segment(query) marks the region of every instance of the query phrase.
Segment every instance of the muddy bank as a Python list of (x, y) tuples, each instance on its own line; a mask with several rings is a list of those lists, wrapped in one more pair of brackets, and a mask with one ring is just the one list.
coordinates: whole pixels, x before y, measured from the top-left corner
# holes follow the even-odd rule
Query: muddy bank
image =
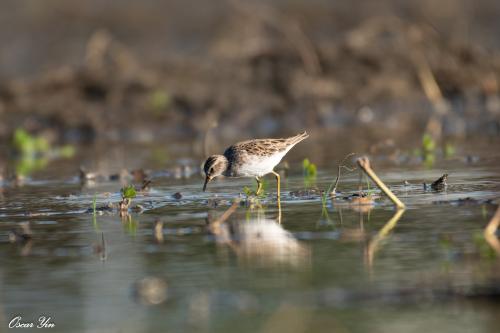
[(498, 136), (500, 125), (500, 54), (456, 36), (451, 38), (420, 19), (405, 20), (389, 15), (368, 18), (330, 39), (309, 32), (297, 17), (267, 6), (231, 2), (231, 16), (221, 25), (225, 28), (208, 41), (205, 53), (187, 56), (173, 53), (158, 63), (145, 62), (115, 36), (105, 30), (96, 30), (88, 40), (79, 65), (56, 66), (44, 73), (25, 79), (13, 78), (0, 83), (0, 138), (8, 140), (16, 128), (22, 127), (34, 133), (42, 133), (52, 140), (62, 142), (88, 143), (96, 141), (131, 142), (150, 142), (160, 138), (203, 138), (206, 131), (217, 126), (221, 138), (286, 134), (303, 129), (368, 130), (374, 138), (418, 136), (427, 131), (447, 135), (464, 137), (469, 134)]

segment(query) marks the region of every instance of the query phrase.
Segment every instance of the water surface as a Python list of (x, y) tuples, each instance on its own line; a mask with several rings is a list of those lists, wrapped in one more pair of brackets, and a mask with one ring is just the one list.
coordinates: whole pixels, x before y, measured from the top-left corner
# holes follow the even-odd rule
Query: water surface
[[(277, 223), (278, 211), (273, 192), (274, 179), (269, 176), (267, 196), (254, 203), (242, 203), (224, 223), (213, 226), (250, 180), (221, 180), (210, 185), (208, 193), (200, 193), (202, 179), (198, 174), (184, 180), (158, 175), (151, 190), (133, 201), (144, 208), (143, 213), (132, 213), (126, 218), (110, 211), (95, 217), (89, 212), (95, 195), (97, 207), (120, 200), (120, 183), (110, 181), (81, 185), (67, 165), (35, 176), (20, 186), (4, 186), (0, 201), (0, 234), (1, 328), (5, 330), (11, 318), (19, 314), (26, 321), (34, 321), (41, 315), (50, 316), (56, 325), (52, 332), (168, 332), (191, 331), (216, 332), (306, 332), (317, 331), (356, 332), (414, 332), (430, 329), (441, 332), (494, 332), (498, 329), (500, 265), (492, 249), (481, 234), (496, 207), (486, 202), (499, 197), (500, 189), (499, 158), (490, 154), (473, 164), (457, 160), (438, 162), (433, 168), (372, 162), (379, 175), (408, 206), (404, 212), (396, 212), (388, 200), (381, 196), (370, 209), (329, 200), (323, 212), (319, 195), (296, 196), (289, 193), (305, 187), (303, 178), (295, 164), (283, 183), (281, 224)], [(148, 293), (136, 284), (149, 276), (161, 281), (159, 304), (149, 304)], [(23, 222), (30, 222), (32, 233), (31, 242), (9, 243), (9, 233)], [(359, 172), (345, 175), (340, 184), (341, 198), (358, 191)], [(449, 174), (449, 187), (443, 192), (425, 191), (421, 183), (435, 180), (445, 172)], [(335, 165), (321, 166), (316, 184), (319, 189), (326, 189), (335, 176)], [(163, 222), (161, 237), (154, 231), (157, 219)], [(392, 228), (385, 234), (378, 233), (390, 220)], [(179, 200), (171, 196), (177, 192), (183, 195)], [(104, 234), (105, 249), (100, 248)], [(456, 200), (471, 198), (467, 203)]]

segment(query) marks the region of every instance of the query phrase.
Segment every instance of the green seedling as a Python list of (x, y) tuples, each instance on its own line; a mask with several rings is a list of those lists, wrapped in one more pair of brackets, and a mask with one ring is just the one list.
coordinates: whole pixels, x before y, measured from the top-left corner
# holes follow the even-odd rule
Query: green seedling
[(48, 152), (50, 148), (48, 141), (44, 138), (39, 136), (33, 136), (23, 129), (17, 129), (14, 133), (13, 141), (13, 145), (15, 150), (22, 155), (33, 155), (42, 154)]
[(96, 216), (96, 207), (97, 195), (95, 194), (93, 198), (93, 215)]
[(123, 187), (121, 190), (122, 199), (129, 199), (131, 202), (131, 199), (135, 198), (137, 194), (134, 186), (133, 185), (130, 185)]
[(124, 186), (121, 190), (122, 201), (119, 204), (120, 216), (124, 216), (128, 215), (128, 209), (130, 205), (133, 198), (135, 198), (137, 194), (135, 188), (131, 185), (127, 185), (129, 186)]
[(304, 181), (305, 187), (309, 187), (315, 184), (317, 176), (317, 168), (315, 164), (310, 162), (307, 158), (303, 160), (303, 171)]
[(58, 155), (63, 158), (70, 158), (74, 156), (76, 152), (76, 150), (74, 146), (70, 145), (65, 145), (57, 149), (57, 155)]
[(424, 164), (427, 168), (431, 168), (434, 165), (435, 161), (435, 157), (436, 143), (435, 141), (430, 134), (426, 133), (425, 133), (422, 138), (422, 146), (423, 160)]
[(41, 136), (32, 135), (22, 128), (19, 128), (15, 130), (12, 140), (12, 144), (14, 151), (18, 154), (15, 167), (17, 176), (26, 176), (35, 171), (45, 168), (49, 160), (58, 157), (69, 158), (75, 155), (75, 146), (67, 145), (58, 148), (51, 147), (47, 139)]
[(96, 232), (100, 231), (97, 223), (97, 208), (96, 210), (97, 195), (95, 194), (93, 198), (92, 206), (93, 210), (93, 225)]
[(444, 155), (446, 158), (450, 158), (454, 156), (456, 152), (454, 145), (453, 145), (450, 143), (446, 143), (444, 147)]
[(161, 89), (157, 89), (151, 93), (149, 99), (150, 106), (152, 110), (156, 113), (160, 113), (163, 111), (168, 109), (171, 100), (169, 94), (165, 91)]
[(247, 187), (249, 186), (244, 186), (243, 190), (244, 194), (248, 197), (253, 196), (257, 196), (255, 197), (261, 198), (265, 196), (266, 191), (268, 187), (268, 181), (266, 180), (262, 177), (260, 180), (260, 181), (262, 185), (261, 191), (258, 195), (257, 192), (257, 184), (254, 184), (253, 188)]
[(435, 141), (430, 134), (426, 133), (425, 133), (422, 138), (422, 147), (424, 151), (424, 152), (429, 153), (434, 152), (436, 148), (436, 144)]
[(244, 194), (248, 197), (254, 194), (255, 194), (255, 190), (254, 192), (250, 187), (246, 186), (244, 186), (243, 190)]

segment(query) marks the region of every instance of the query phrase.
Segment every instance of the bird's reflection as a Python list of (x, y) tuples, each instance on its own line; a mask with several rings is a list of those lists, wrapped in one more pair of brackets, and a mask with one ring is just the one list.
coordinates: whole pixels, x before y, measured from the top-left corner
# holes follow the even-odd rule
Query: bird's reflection
[(217, 219), (209, 222), (208, 229), (210, 233), (214, 235), (216, 243), (224, 248), (228, 247), (235, 253), (242, 264), (269, 266), (276, 264), (285, 264), (295, 266), (300, 266), (308, 262), (310, 253), (309, 248), (298, 240), (278, 222), (279, 218), (270, 218), (266, 216), (264, 208), (260, 206), (257, 208), (248, 208), (244, 214), (240, 214), (236, 213), (239, 207), (239, 203), (235, 202), (225, 213)]

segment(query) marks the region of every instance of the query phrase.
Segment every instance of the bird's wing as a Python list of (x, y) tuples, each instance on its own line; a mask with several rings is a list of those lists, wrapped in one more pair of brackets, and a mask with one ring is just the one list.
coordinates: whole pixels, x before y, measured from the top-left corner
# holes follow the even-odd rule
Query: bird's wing
[(263, 157), (272, 155), (276, 153), (285, 151), (289, 145), (286, 139), (255, 139), (241, 142), (234, 145), (229, 148), (235, 151), (240, 154), (247, 154), (255, 156), (261, 156)]

